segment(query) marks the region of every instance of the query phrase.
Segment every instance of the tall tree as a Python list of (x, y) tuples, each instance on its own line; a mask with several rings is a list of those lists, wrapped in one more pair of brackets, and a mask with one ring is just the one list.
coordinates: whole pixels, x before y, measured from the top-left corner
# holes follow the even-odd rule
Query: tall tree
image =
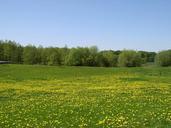
[(0, 40), (0, 61), (4, 60), (4, 52), (3, 45), (4, 45), (2, 40), (1, 42)]
[(118, 57), (114, 52), (110, 50), (111, 51), (106, 51), (102, 52), (103, 58), (104, 56), (105, 64), (103, 64), (107, 67), (116, 67), (117, 65), (117, 61)]
[(37, 51), (36, 47), (31, 45), (26, 45), (28, 46), (24, 47), (23, 56), (23, 60), (25, 64), (36, 64), (37, 62)]
[(122, 51), (122, 52), (119, 56), (118, 61), (118, 65), (122, 67), (134, 67), (141, 66), (141, 57), (139, 53), (133, 50), (126, 50)]
[(47, 55), (48, 65), (61, 65), (61, 56), (60, 52), (58, 48), (49, 48), (48, 57)]
[(160, 66), (171, 66), (171, 50), (167, 50), (163, 51), (160, 51), (157, 55), (155, 59), (156, 64)]

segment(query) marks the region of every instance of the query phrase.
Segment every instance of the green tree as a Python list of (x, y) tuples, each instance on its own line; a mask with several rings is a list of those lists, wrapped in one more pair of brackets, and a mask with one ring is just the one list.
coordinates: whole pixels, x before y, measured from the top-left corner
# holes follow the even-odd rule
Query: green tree
[(142, 62), (141, 60), (142, 64), (148, 63), (147, 62), (148, 56), (148, 52), (144, 51), (139, 51), (138, 53), (140, 54), (141, 58)]
[(155, 59), (155, 63), (160, 66), (171, 66), (171, 50), (164, 50), (166, 51), (162, 51), (157, 54)]
[(65, 61), (66, 65), (75, 66), (84, 66), (88, 65), (87, 59), (89, 56), (89, 49), (87, 48), (83, 48), (79, 47), (77, 48), (72, 48), (69, 53), (68, 56), (67, 56)]
[(119, 56), (118, 61), (118, 65), (122, 67), (134, 67), (141, 66), (141, 57), (139, 53), (133, 50), (126, 50), (122, 51), (122, 52)]
[(65, 65), (65, 62), (70, 50), (67, 48), (67, 46), (64, 47), (59, 49), (59, 51), (61, 58), (61, 65)]
[(103, 51), (102, 53), (104, 62), (104, 66), (107, 67), (116, 67), (117, 66), (117, 62), (118, 56), (111, 50), (109, 51)]
[(31, 45), (27, 45), (25, 48), (24, 46), (23, 57), (24, 64), (36, 64), (37, 62), (37, 55), (38, 53), (36, 47)]
[(60, 50), (57, 48), (49, 48), (49, 51), (47, 57), (48, 65), (61, 65), (61, 57)]
[(41, 51), (41, 64), (46, 65), (48, 64), (48, 48), (42, 48)]
[(19, 44), (17, 44), (17, 46), (15, 50), (15, 54), (14, 58), (15, 58), (14, 62), (17, 63), (23, 63), (23, 47)]
[(13, 63), (19, 63), (19, 61), (21, 61), (22, 52), (21, 54), (22, 51), (20, 51), (21, 49), (21, 45), (18, 44), (13, 41), (7, 40), (5, 41), (3, 41), (3, 42), (1, 46), (1, 47), (3, 54), (3, 60), (7, 61), (11, 61)]
[(3, 41), (0, 41), (0, 61), (4, 60), (4, 52), (3, 45)]
[(154, 62), (155, 60), (156, 53), (154, 52), (148, 52), (147, 57), (147, 62)]
[(89, 47), (87, 54), (88, 52), (88, 57), (86, 58), (86, 62), (87, 66), (97, 66), (97, 62), (95, 61), (96, 59), (97, 53), (98, 55), (98, 50), (97, 46), (93, 46)]

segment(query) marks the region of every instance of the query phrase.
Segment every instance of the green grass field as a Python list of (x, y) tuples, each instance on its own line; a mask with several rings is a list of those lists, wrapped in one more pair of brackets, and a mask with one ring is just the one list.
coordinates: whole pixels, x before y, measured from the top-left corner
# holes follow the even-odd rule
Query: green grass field
[(171, 67), (164, 68), (152, 67), (130, 68), (102, 68), (80, 67), (61, 67), (18, 65), (0, 65), (0, 127), (5, 128), (10, 128), (14, 127), (21, 128), (63, 128), (87, 128), (110, 128), (114, 127), (125, 128), (149, 128), (147, 127), (156, 128), (171, 128)]

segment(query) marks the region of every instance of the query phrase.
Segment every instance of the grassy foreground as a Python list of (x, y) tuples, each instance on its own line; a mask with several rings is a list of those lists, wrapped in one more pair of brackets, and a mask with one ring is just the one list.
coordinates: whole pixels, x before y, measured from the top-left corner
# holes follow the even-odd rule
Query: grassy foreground
[(0, 65), (0, 127), (7, 128), (5, 127), (34, 128), (61, 128), (75, 128), (79, 127), (86, 128), (110, 128), (115, 127), (126, 128), (131, 127), (144, 128), (148, 127), (169, 128), (171, 127), (171, 67), (165, 68), (150, 67), (142, 68), (100, 68), (78, 67), (57, 67), (39, 66), (17, 65)]

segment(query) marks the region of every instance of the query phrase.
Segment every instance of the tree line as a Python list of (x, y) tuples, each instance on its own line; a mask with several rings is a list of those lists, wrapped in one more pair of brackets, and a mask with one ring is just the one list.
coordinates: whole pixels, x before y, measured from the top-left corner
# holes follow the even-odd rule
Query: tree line
[(11, 63), (22, 64), (32, 64), (51, 65), (55, 65), (59, 66), (63, 65), (72, 66), (89, 66), (110, 67), (115, 67), (119, 66), (126, 67), (137, 67), (150, 62), (154, 62), (158, 65), (163, 66), (171, 66), (171, 50), (167, 50), (158, 52), (159, 53), (143, 51), (127, 50), (121, 50), (123, 51), (117, 50), (118, 51), (109, 50), (99, 51), (97, 47), (95, 46), (89, 47), (85, 47), (69, 48), (65, 47), (61, 48), (57, 47), (43, 47), (41, 46), (37, 47), (33, 45), (22, 46), (14, 41), (6, 40), (1, 40), (0, 43), (0, 61), (10, 61)]

